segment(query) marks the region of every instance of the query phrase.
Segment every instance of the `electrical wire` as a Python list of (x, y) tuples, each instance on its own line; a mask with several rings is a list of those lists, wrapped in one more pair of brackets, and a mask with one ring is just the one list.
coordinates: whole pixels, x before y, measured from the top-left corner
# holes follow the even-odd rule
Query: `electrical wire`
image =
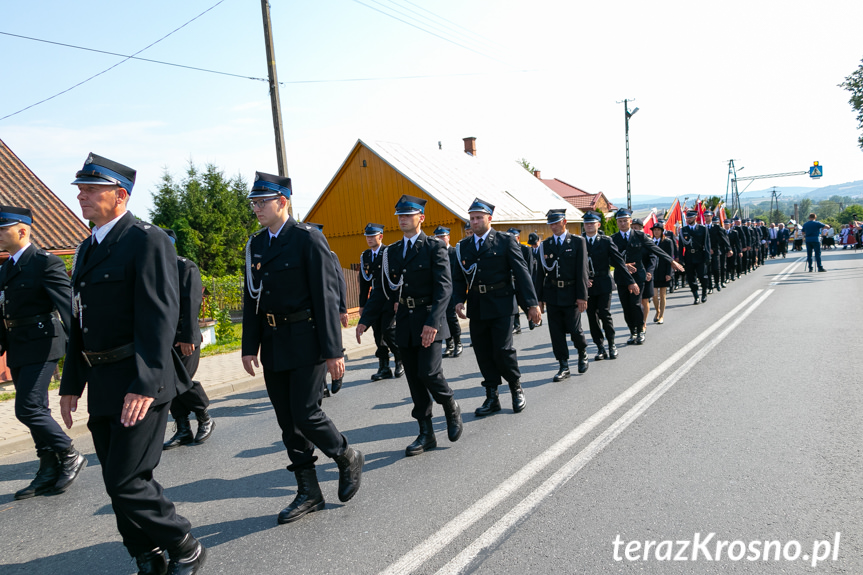
[(441, 20), (457, 27), (486, 42), (490, 47), (505, 48), (505, 46), (481, 35), (469, 29), (443, 17), (433, 12), (422, 6), (415, 3), (410, 0), (402, 0), (406, 3), (414, 6), (424, 11)]
[(53, 99), (78, 87), (124, 63), (172, 35), (215, 8), (226, 0), (219, 0), (218, 2), (193, 18), (167, 34), (138, 51), (104, 70), (58, 93), (5, 116), (0, 117), (0, 121), (16, 115), (29, 109)]
[(454, 37), (463, 42), (477, 45), (477, 49), (482, 49), (481, 44), (472, 38), (448, 25), (437, 22), (431, 18), (407, 6), (400, 4), (394, 0), (386, 0), (391, 6), (386, 5), (378, 0), (368, 0), (384, 8), (395, 12), (407, 18), (418, 22), (422, 25), (429, 26), (437, 31)]

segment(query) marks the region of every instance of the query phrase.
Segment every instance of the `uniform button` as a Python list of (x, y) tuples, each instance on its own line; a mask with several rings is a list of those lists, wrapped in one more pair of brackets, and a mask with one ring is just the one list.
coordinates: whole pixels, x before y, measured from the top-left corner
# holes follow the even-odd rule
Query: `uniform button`
[(83, 304), (82, 307), (83, 309), (87, 309), (87, 304)]
[(86, 286), (86, 282), (82, 282), (84, 281), (80, 282), (80, 287), (84, 287)]
[(404, 284), (405, 287), (408, 287), (409, 284), (406, 282)]
[(265, 271), (264, 276), (268, 276), (269, 274), (270, 273), (266, 272)]
[(89, 331), (87, 327), (86, 327), (84, 328), (83, 329), (83, 333), (88, 333), (88, 331)]
[(104, 274), (104, 278), (106, 279), (109, 278), (109, 274)]
[(404, 269), (403, 268), (402, 273), (406, 273), (406, 269)]
[(266, 291), (265, 294), (268, 295), (270, 294), (270, 291)]

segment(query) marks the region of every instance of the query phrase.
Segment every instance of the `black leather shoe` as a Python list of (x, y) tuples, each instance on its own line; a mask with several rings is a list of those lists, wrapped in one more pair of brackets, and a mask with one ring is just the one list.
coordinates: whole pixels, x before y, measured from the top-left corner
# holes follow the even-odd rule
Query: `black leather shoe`
[(818, 268), (818, 272), (825, 272), (828, 270), (824, 269), (826, 268), (820, 267)]
[(608, 355), (609, 359), (613, 360), (617, 359), (618, 355), (618, 352), (615, 344), (610, 342), (609, 347), (609, 353)]
[(402, 363), (400, 360), (396, 360), (395, 362), (394, 377), (397, 378), (401, 377), (404, 373), (405, 371)]
[(324, 382), (323, 385), (323, 393), (322, 398), (327, 398), (331, 397), (331, 393), (328, 387), (326, 382)]
[(341, 502), (346, 502), (353, 498), (360, 487), (364, 461), (364, 455), (358, 450), (351, 447), (348, 447), (343, 455), (335, 457), (339, 470), (339, 480), (338, 497)]
[(183, 445), (187, 445), (194, 442), (194, 437), (188, 417), (175, 421), (176, 432), (168, 441), (163, 444), (163, 450), (170, 450)]
[(168, 566), (167, 575), (193, 575), (200, 573), (206, 559), (206, 548), (189, 533), (178, 547), (178, 550), (169, 552), (170, 559)]
[(40, 465), (32, 482), (26, 487), (16, 492), (14, 496), (14, 500), (21, 500), (31, 498), (37, 495), (42, 495), (53, 490), (59, 476), (59, 461), (56, 453), (47, 449), (38, 453), (40, 461)]
[(454, 353), (455, 348), (454, 343), (452, 338), (446, 339), (446, 346), (442, 354), (442, 357), (447, 358), (452, 358)]
[(475, 409), (475, 416), (480, 417), (491, 415), (492, 413), (499, 412), (501, 409), (498, 392), (496, 387), (485, 387), (486, 393), (486, 399), (480, 408)]
[(309, 513), (325, 509), (325, 502), (317, 479), (315, 467), (305, 469), (301, 469), (294, 471), (297, 484), (297, 490), (295, 498), (288, 506), (279, 513), (278, 518), (278, 524), (286, 524), (297, 520)]
[(627, 345), (634, 345), (636, 342), (637, 337), (636, 334), (635, 330), (631, 329), (631, 337), (626, 341)]
[(589, 365), (588, 362), (587, 351), (583, 350), (579, 352), (578, 365), (578, 373), (581, 374), (585, 373), (588, 369)]
[(526, 403), (525, 395), (519, 381), (513, 383), (509, 383), (509, 385), (513, 403), (513, 409), (514, 413), (519, 413), (524, 410)]
[(453, 355), (454, 358), (459, 357), (463, 352), (463, 346), (461, 342), (457, 341), (455, 344), (455, 349)]
[(637, 334), (636, 344), (638, 345), (642, 345), (644, 343), (645, 339), (645, 332), (640, 330)]
[(59, 462), (58, 469), (58, 477), (50, 494), (60, 494), (66, 491), (76, 479), (82, 470), (87, 464), (87, 459), (71, 445), (68, 449), (57, 454)]
[(559, 382), (569, 378), (571, 373), (567, 361), (559, 361), (559, 370), (553, 378), (553, 382)]
[(418, 421), (420, 430), (419, 434), (415, 440), (406, 448), (405, 452), (406, 456), (415, 456), (436, 448), (437, 444), (436, 438), (433, 427), (431, 417), (429, 417)]
[(537, 326), (533, 321), (529, 320), (529, 329), (530, 331), (534, 330)]
[(342, 387), (343, 381), (342, 377), (338, 379), (332, 380), (331, 385), (331, 393), (334, 394), (338, 393)]
[(165, 551), (158, 548), (152, 550), (141, 554), (135, 557), (136, 562), (139, 570), (137, 575), (166, 575), (168, 564)]
[(389, 359), (379, 359), (379, 368), (378, 372), (372, 375), (371, 378), (372, 381), (377, 381), (385, 379), (389, 379), (393, 377), (393, 373), (389, 366)]
[(713, 294), (713, 288), (709, 288), (707, 292), (709, 294)]
[(609, 359), (609, 357), (608, 353), (602, 345), (600, 345), (597, 350), (597, 354), (595, 356), (594, 361), (600, 361), (604, 360)]
[(694, 294), (694, 300), (693, 305), (697, 305), (700, 303), (699, 300), (697, 293), (695, 296)]
[(451, 398), (449, 402), (443, 404), (443, 407), (447, 423), (447, 428), (448, 438), (450, 442), (454, 442), (459, 439), (463, 431), (463, 424), (461, 414), (461, 410), (459, 405), (454, 398)]
[(707, 294), (702, 294), (701, 299), (701, 303), (705, 303), (707, 299)]
[(513, 334), (521, 334), (522, 332), (521, 327), (519, 326), (514, 326), (513, 330)]
[(198, 424), (195, 436), (195, 443), (199, 444), (205, 442), (211, 436), (215, 426), (214, 422), (207, 410), (205, 410), (199, 413), (196, 413), (196, 417)]

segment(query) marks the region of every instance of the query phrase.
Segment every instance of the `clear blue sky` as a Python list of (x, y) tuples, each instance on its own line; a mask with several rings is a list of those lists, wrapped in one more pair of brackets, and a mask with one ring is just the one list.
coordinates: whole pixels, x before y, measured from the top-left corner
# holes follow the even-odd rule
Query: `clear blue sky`
[[(462, 148), (461, 137), (476, 136), (479, 154), (514, 160), (524, 157), (549, 176), (614, 197), (626, 194), (622, 98), (635, 98), (639, 111), (630, 124), (633, 194), (672, 195), (724, 194), (728, 158), (741, 159), (748, 175), (803, 170), (817, 159), (826, 167), (820, 186), (863, 179), (863, 153), (856, 147), (856, 121), (839, 84), (863, 59), (859, 25), (863, 18), (863, 2), (730, 1), (721, 3), (631, 2), (361, 0), (376, 8), (440, 15), (438, 32), (482, 54), (432, 36), (351, 0), (275, 1), (272, 10), (279, 78), (283, 82), (402, 76), (433, 76), (421, 79), (285, 84), (281, 93), (290, 174), (294, 182), (296, 211), (303, 215), (321, 192), (358, 138)], [(91, 151), (137, 168), (139, 174), (130, 209), (146, 218), (163, 169), (181, 177), (190, 158), (199, 165), (213, 162), (230, 175), (277, 171), (268, 90), (263, 82), (192, 71), (132, 60), (59, 97), (0, 122), (0, 137), (78, 214), (72, 178)], [(143, 48), (215, 4), (217, 0), (127, 2), (50, 0), (38, 3), (6, 2), (0, 31), (128, 54)], [(266, 77), (261, 11), (257, 1), (226, 0), (205, 15), (139, 56), (249, 76)], [(0, 118), (54, 94), (122, 60), (118, 58), (0, 35)], [(764, 186), (813, 186), (807, 177), (763, 182)]]

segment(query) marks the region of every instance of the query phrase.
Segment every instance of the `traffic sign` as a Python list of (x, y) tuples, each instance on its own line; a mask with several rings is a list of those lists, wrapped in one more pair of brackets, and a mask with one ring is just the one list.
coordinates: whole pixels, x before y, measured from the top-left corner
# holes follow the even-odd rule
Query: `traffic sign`
[(818, 161), (815, 161), (813, 165), (809, 169), (809, 176), (814, 179), (822, 177), (823, 173), (823, 168)]

